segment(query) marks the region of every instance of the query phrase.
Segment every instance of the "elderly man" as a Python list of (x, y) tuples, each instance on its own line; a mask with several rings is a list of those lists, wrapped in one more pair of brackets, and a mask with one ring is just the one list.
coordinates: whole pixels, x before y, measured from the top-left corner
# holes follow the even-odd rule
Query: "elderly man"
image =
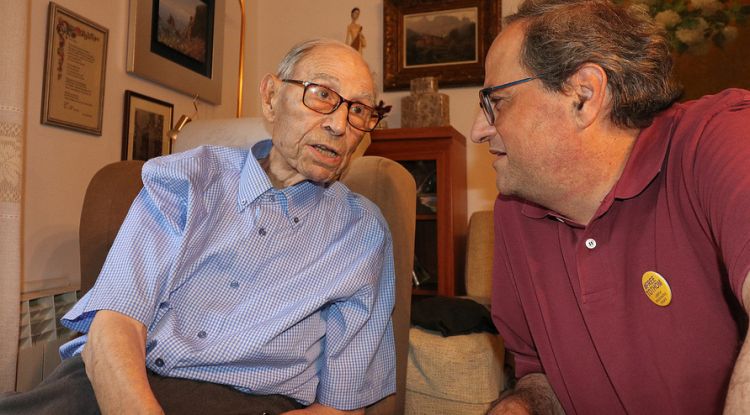
[[(62, 320), (66, 326), (88, 334), (63, 345), (60, 351), (65, 360), (52, 379), (28, 394), (15, 395), (0, 402), (2, 413), (98, 413), (176, 413), (315, 414), (364, 413), (363, 408), (395, 391), (394, 344), (390, 317), (394, 299), (394, 275), (389, 227), (375, 205), (336, 182), (365, 133), (374, 129), (382, 115), (375, 109), (372, 75), (360, 54), (342, 43), (317, 39), (295, 46), (284, 58), (276, 75), (266, 74), (261, 83), (263, 114), (273, 125), (273, 138), (248, 149), (205, 147), (149, 161), (143, 168), (144, 188), (134, 202), (95, 285)], [(41, 406), (23, 407), (35, 399)]]
[(503, 32), (494, 42), (487, 56), (485, 86), (480, 92), (481, 110), (472, 129), (472, 140), (489, 144), (500, 194), (495, 205), (496, 241), (492, 309), (493, 319), (515, 359), (517, 386), (498, 402), (490, 414), (558, 413), (579, 414), (688, 414), (741, 413), (750, 407), (750, 347), (743, 341), (750, 304), (750, 127), (750, 91), (732, 89), (688, 103), (674, 103), (680, 91), (671, 79), (671, 60), (667, 41), (643, 8), (623, 8), (604, 0), (527, 0), (506, 22)]

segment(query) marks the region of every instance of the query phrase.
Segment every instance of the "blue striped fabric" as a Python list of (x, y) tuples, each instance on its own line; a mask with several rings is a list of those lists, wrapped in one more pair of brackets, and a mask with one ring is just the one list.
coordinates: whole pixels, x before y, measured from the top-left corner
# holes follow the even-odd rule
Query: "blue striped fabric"
[[(144, 188), (135, 200), (116, 239), (95, 286), (61, 320), (66, 327), (86, 333), (97, 310), (114, 310), (140, 321), (148, 328), (146, 367), (161, 375), (226, 384), (253, 394), (283, 394), (306, 404), (316, 401), (340, 409), (360, 408), (395, 392), (395, 362), (391, 315), (394, 299), (394, 273), (390, 232), (377, 206), (337, 182), (327, 187), (305, 182), (283, 189), (275, 189), (256, 160), (270, 151), (270, 140), (255, 145), (252, 158), (248, 150), (213, 147), (203, 147), (150, 161), (143, 166)], [(86, 335), (61, 346), (60, 354), (65, 359), (81, 352)]]

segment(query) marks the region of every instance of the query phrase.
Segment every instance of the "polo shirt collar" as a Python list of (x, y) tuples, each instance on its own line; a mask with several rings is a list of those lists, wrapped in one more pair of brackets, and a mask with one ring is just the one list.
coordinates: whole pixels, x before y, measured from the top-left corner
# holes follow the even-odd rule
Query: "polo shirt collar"
[(674, 122), (676, 109), (673, 107), (659, 114), (654, 120), (651, 126), (642, 130), (637, 139), (621, 176), (614, 188), (614, 198), (621, 199), (633, 198), (645, 190), (661, 170), (664, 162), (674, 128)]
[[(599, 217), (605, 213), (612, 204), (614, 199), (627, 199), (632, 198), (643, 192), (661, 170), (670, 142), (674, 127), (675, 114), (679, 105), (675, 105), (657, 116), (649, 127), (640, 131), (621, 176), (610, 193), (606, 196), (594, 217)], [(523, 201), (522, 213), (529, 218), (539, 219), (549, 216), (557, 218), (574, 225), (570, 220), (555, 212), (536, 204), (527, 201)]]

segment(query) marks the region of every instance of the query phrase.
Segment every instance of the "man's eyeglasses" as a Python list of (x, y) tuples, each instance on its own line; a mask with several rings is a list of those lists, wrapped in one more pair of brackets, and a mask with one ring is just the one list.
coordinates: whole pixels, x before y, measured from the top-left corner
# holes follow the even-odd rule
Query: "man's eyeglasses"
[(537, 79), (542, 75), (529, 77), (503, 84), (484, 88), (479, 91), (480, 105), (484, 113), (486, 118), (490, 125), (495, 125), (496, 111), (495, 106), (492, 101), (491, 94), (496, 91), (527, 82)]
[(330, 114), (337, 110), (342, 103), (346, 103), (348, 107), (347, 116), (348, 123), (353, 127), (361, 131), (368, 132), (373, 131), (379, 122), (385, 116), (376, 109), (356, 101), (348, 100), (342, 97), (335, 91), (327, 87), (312, 82), (289, 79), (284, 79), (281, 81), (302, 86), (304, 87), (302, 102), (308, 108), (322, 114)]

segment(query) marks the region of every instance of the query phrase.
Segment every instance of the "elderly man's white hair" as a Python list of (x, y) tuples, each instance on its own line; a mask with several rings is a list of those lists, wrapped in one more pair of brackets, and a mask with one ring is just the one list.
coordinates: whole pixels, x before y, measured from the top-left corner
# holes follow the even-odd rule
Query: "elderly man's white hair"
[[(360, 53), (345, 43), (335, 40), (327, 38), (316, 38), (299, 43), (292, 47), (290, 51), (286, 54), (279, 64), (276, 75), (281, 79), (289, 79), (293, 74), (297, 64), (314, 49), (317, 47), (326, 46), (336, 46), (346, 48), (358, 54)], [(368, 69), (368, 72), (371, 72), (368, 64), (363, 60)]]

